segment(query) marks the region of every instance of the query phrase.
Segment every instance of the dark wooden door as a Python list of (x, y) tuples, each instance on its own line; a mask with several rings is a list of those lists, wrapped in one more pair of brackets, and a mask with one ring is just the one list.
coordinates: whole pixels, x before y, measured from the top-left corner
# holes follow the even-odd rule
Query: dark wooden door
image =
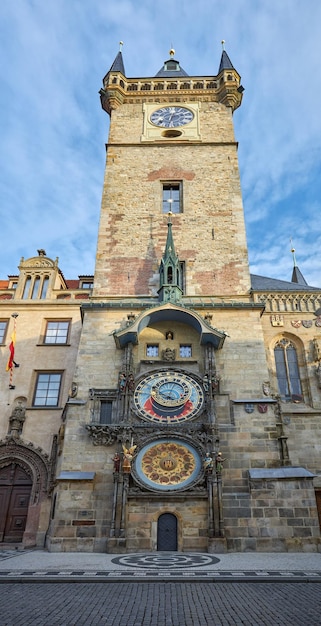
[(165, 513), (160, 515), (158, 519), (157, 534), (157, 551), (177, 551), (177, 519), (175, 515), (170, 513)]
[(0, 542), (18, 543), (22, 541), (27, 519), (28, 509), (32, 485), (32, 481), (25, 471), (18, 465), (14, 463), (0, 470)]

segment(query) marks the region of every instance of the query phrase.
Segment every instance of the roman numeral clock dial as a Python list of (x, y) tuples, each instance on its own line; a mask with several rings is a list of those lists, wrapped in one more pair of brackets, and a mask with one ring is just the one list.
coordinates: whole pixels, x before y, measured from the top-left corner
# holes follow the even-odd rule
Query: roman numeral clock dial
[(184, 126), (192, 121), (194, 117), (194, 113), (190, 110), (185, 107), (175, 106), (169, 106), (167, 107), (163, 107), (153, 112), (150, 116), (150, 121), (156, 126), (167, 128), (172, 128)]

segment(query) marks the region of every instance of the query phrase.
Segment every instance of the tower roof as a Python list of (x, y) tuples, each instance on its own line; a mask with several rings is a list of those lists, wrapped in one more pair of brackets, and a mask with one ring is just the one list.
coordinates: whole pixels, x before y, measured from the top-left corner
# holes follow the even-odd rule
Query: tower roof
[(154, 76), (159, 77), (170, 77), (170, 78), (174, 77), (185, 76), (189, 76), (181, 67), (179, 61), (174, 59), (175, 50), (171, 49), (169, 53), (170, 55), (170, 59), (164, 62), (164, 64), (157, 74)]
[(117, 54), (109, 71), (121, 72), (125, 77), (125, 71), (122, 54), (121, 49)]
[(224, 49), (223, 49), (221, 57), (220, 64), (218, 72), (218, 75), (221, 71), (231, 69), (235, 69), (228, 55)]
[(293, 268), (292, 276), (291, 281), (293, 283), (295, 283), (299, 285), (308, 285), (303, 275), (299, 269), (297, 265), (296, 264)]

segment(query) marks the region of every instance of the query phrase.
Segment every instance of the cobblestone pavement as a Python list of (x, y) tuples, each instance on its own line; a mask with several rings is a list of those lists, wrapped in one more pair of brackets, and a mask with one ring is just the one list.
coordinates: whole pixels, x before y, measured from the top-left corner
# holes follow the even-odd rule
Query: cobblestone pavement
[(97, 582), (88, 584), (80, 583), (5, 583), (1, 585), (0, 608), (0, 626), (238, 626), (242, 625), (249, 626), (319, 626), (321, 611), (321, 583), (228, 583), (175, 583), (170, 581), (161, 583), (105, 583)]

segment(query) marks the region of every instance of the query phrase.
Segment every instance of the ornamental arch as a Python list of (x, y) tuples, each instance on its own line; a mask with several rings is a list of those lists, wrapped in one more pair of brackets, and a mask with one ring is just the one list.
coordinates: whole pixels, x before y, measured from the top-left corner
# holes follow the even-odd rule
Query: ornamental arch
[[(47, 455), (30, 443), (26, 444), (18, 439), (8, 437), (0, 442), (0, 489), (1, 497), (0, 524), (1, 530), (0, 543), (6, 541), (6, 536), (9, 542), (22, 543), (23, 546), (43, 546), (49, 518), (47, 522), (40, 522), (47, 517), (41, 514), (46, 510), (50, 511), (48, 496), (50, 490), (51, 464)], [(41, 528), (43, 523), (45, 527)]]

